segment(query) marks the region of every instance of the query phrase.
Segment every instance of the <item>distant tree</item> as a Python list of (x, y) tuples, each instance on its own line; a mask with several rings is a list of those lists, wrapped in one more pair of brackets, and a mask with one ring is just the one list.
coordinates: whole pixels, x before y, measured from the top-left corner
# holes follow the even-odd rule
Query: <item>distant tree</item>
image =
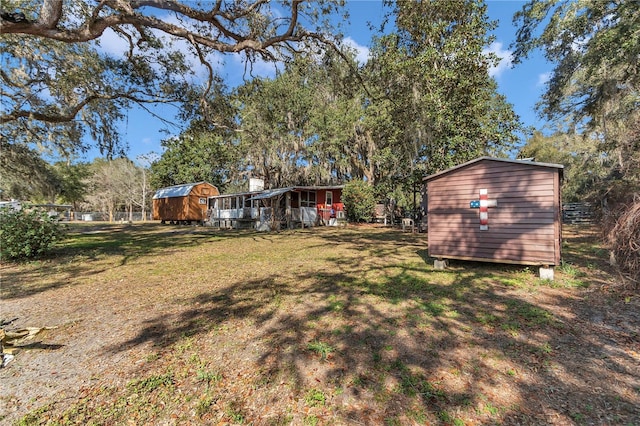
[(108, 215), (110, 221), (114, 220), (116, 211), (123, 207), (129, 214), (129, 219), (132, 220), (132, 214), (134, 207), (141, 207), (143, 198), (142, 177), (142, 170), (126, 157), (112, 160), (102, 159), (95, 159), (89, 166), (89, 175), (85, 182), (87, 188), (86, 207), (100, 211)]
[(73, 207), (74, 211), (78, 210), (79, 204), (83, 201), (87, 194), (87, 189), (86, 180), (89, 174), (89, 167), (88, 163), (80, 162), (76, 163), (62, 162), (57, 162), (52, 165), (53, 169), (58, 177), (60, 184), (58, 193), (56, 199), (63, 203), (70, 203)]
[(88, 192), (85, 203), (88, 208), (92, 210), (96, 210), (107, 214), (110, 222), (114, 220), (116, 210), (122, 201), (116, 188), (114, 168), (111, 161), (103, 159), (95, 159), (90, 166), (90, 174), (86, 181)]
[(308, 173), (315, 183), (342, 183), (347, 180), (365, 178), (370, 182), (376, 183), (382, 168), (377, 168), (376, 155), (383, 153), (384, 148), (393, 142), (387, 137), (376, 137), (368, 120), (372, 109), (366, 106), (372, 100), (367, 98), (367, 75), (357, 68), (355, 52), (345, 47), (340, 56), (333, 52), (328, 52), (321, 58), (314, 62), (313, 72), (306, 75), (313, 87), (311, 91), (312, 105), (308, 123), (310, 133), (317, 136), (309, 146), (308, 151), (311, 166)]
[(372, 219), (375, 208), (375, 201), (373, 187), (367, 182), (360, 180), (354, 180), (349, 182), (344, 186), (342, 194), (342, 199), (345, 206), (346, 214), (349, 221), (356, 222), (368, 222)]
[(162, 156), (150, 166), (150, 184), (152, 188), (157, 189), (168, 186), (187, 183), (205, 181), (222, 189), (228, 181), (231, 172), (237, 165), (233, 162), (235, 148), (221, 137), (214, 134), (203, 132), (187, 132), (179, 136), (167, 139), (160, 142), (164, 149)]
[(352, 58), (353, 53), (345, 50), (338, 53), (331, 51), (320, 54), (300, 54), (275, 77), (258, 79), (248, 82), (236, 90), (235, 97), (238, 107), (238, 134), (241, 141), (240, 149), (244, 154), (244, 167), (252, 173), (264, 178), (268, 186), (273, 187), (294, 184), (323, 184), (338, 183), (357, 175), (362, 177), (368, 157), (361, 161), (361, 151), (357, 146), (359, 122), (363, 114), (361, 86), (355, 73), (357, 67)]
[(117, 159), (121, 161), (114, 161), (116, 167), (115, 172), (117, 180), (115, 182), (120, 193), (121, 198), (128, 216), (128, 221), (133, 221), (133, 212), (138, 209), (142, 209), (144, 205), (144, 195), (148, 189), (143, 186), (143, 179), (144, 173), (141, 167), (137, 166), (130, 159)]
[(0, 138), (0, 183), (1, 197), (6, 199), (13, 198), (21, 200), (55, 202), (55, 195), (59, 192), (61, 184), (59, 177), (48, 163), (42, 159), (39, 152), (24, 145), (15, 145), (8, 143), (5, 138)]
[(3, 171), (0, 175), (0, 186), (3, 198), (13, 198), (38, 203), (42, 202), (51, 203), (72, 203), (75, 211), (78, 207), (78, 203), (82, 201), (86, 193), (87, 188), (84, 182), (88, 174), (86, 163), (72, 163), (68, 161), (59, 161), (51, 164), (43, 160), (40, 153), (24, 145), (14, 145), (6, 143), (0, 140), (0, 166)]
[(311, 135), (308, 130), (308, 123), (312, 105), (312, 86), (306, 78), (307, 65), (313, 68), (313, 64), (298, 58), (297, 62), (287, 66), (284, 72), (272, 79), (256, 79), (238, 88), (236, 98), (239, 104), (239, 113), (241, 148), (246, 157), (244, 167), (251, 170), (254, 174), (263, 178), (267, 187), (279, 187), (300, 183), (303, 168), (306, 161), (308, 144)]
[(518, 154), (518, 158), (531, 158), (538, 162), (553, 163), (566, 165), (570, 160), (570, 153), (564, 140), (565, 134), (557, 134), (553, 136), (545, 136), (542, 132), (536, 131), (532, 135), (521, 148)]
[(136, 157), (142, 177), (141, 182), (141, 200), (140, 204), (142, 220), (146, 220), (147, 216), (147, 208), (151, 206), (151, 202), (150, 195), (152, 195), (153, 188), (151, 182), (150, 168), (154, 161), (159, 160), (159, 154), (152, 152), (153, 153), (143, 154)]
[(568, 123), (563, 130), (579, 133), (599, 142), (601, 148), (612, 161), (608, 182), (602, 185), (603, 193), (609, 193), (619, 180), (625, 186), (638, 189), (640, 180), (640, 146), (636, 130), (640, 121), (639, 95), (640, 69), (637, 65), (640, 54), (640, 9), (635, 1), (608, 1), (534, 0), (525, 4), (520, 12), (515, 15), (514, 22), (520, 26), (515, 44), (514, 61), (520, 62), (536, 49), (541, 49), (547, 58), (555, 67), (539, 106), (541, 113), (549, 119), (561, 124)]
[(559, 132), (546, 136), (539, 132), (534, 132), (519, 152), (519, 158), (533, 158), (537, 161), (542, 162), (562, 164), (564, 168), (564, 177), (562, 187), (562, 195), (563, 201), (574, 202), (590, 200), (600, 189), (598, 185), (607, 174), (608, 165), (610, 161), (597, 140), (569, 133)]

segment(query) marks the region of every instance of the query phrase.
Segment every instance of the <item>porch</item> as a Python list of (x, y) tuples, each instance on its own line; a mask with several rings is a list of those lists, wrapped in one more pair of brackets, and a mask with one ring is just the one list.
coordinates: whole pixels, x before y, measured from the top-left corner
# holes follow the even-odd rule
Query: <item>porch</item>
[[(254, 229), (261, 230), (288, 229), (321, 226), (336, 226), (344, 221), (344, 206), (339, 202), (333, 202), (340, 199), (341, 187), (289, 187), (262, 191), (221, 195), (209, 198), (208, 215), (207, 223), (211, 226), (227, 229)], [(323, 203), (316, 202), (321, 195)]]

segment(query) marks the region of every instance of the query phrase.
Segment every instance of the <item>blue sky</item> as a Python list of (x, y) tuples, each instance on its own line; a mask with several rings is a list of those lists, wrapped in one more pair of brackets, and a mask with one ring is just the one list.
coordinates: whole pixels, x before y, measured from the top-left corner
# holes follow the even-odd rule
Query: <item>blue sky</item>
[[(492, 51), (502, 58), (500, 65), (491, 71), (498, 84), (500, 92), (506, 96), (525, 125), (541, 129), (545, 123), (538, 118), (534, 108), (542, 93), (552, 67), (541, 55), (537, 54), (512, 68), (510, 46), (515, 39), (516, 29), (512, 22), (513, 14), (522, 8), (524, 1), (504, 0), (491, 0), (487, 2), (489, 19), (498, 21), (498, 26), (494, 33), (497, 39), (491, 46), (487, 46), (487, 51)], [(161, 121), (139, 110), (133, 110), (128, 113), (127, 121), (120, 126), (129, 147), (128, 156), (134, 160), (139, 156), (153, 152), (161, 154), (160, 142), (169, 136), (162, 129), (167, 127)], [(372, 35), (367, 26), (367, 22), (379, 23), (383, 17), (384, 11), (380, 1), (372, 0), (347, 0), (352, 22), (345, 29), (345, 37), (361, 54), (362, 58), (366, 58)], [(219, 61), (219, 69), (231, 85), (239, 82), (238, 76), (242, 75), (244, 67), (240, 56), (236, 55), (220, 56), (216, 59)], [(173, 106), (161, 106), (154, 109), (155, 112), (172, 120), (176, 112)], [(121, 44), (114, 38), (110, 44), (107, 33), (107, 39), (102, 42), (103, 47), (116, 53), (121, 49)], [(254, 71), (263, 75), (273, 74), (268, 65), (258, 64)], [(85, 160), (89, 160), (100, 154), (93, 150), (87, 154)], [(178, 132), (178, 129), (169, 129), (169, 132)]]

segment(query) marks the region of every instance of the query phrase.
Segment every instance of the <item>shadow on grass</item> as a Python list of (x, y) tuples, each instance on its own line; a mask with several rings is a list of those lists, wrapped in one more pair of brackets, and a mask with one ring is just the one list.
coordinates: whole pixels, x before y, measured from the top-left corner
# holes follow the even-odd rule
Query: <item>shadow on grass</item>
[(41, 350), (52, 351), (60, 349), (66, 346), (65, 345), (59, 344), (47, 344), (40, 342), (34, 342), (32, 343), (16, 345), (15, 348), (22, 350)]
[[(334, 418), (343, 423), (360, 422), (462, 424), (469, 419), (476, 424), (541, 424), (554, 423), (635, 424), (640, 418), (636, 392), (640, 389), (640, 378), (636, 355), (617, 346), (618, 339), (633, 339), (637, 326), (595, 334), (592, 322), (579, 307), (583, 302), (568, 294), (556, 293), (553, 305), (561, 307), (566, 316), (556, 315), (547, 304), (536, 302), (529, 293), (498, 284), (500, 274), (512, 275), (517, 268), (471, 263), (445, 271), (434, 271), (425, 261), (424, 240), (399, 234), (361, 231), (357, 233), (327, 234), (333, 244), (349, 244), (361, 255), (346, 259), (333, 258), (325, 271), (301, 272), (291, 280), (276, 276), (226, 286), (175, 302), (186, 307), (181, 313), (150, 318), (138, 335), (111, 351), (123, 351), (150, 343), (161, 349), (180, 342), (187, 337), (200, 337), (233, 320), (248, 319), (256, 328), (258, 337), (246, 337), (246, 344), (262, 348), (253, 359), (264, 380), (255, 383), (257, 391), (274, 385), (274, 377), (285, 377), (294, 393), (298, 396), (318, 387), (326, 396)], [(400, 264), (393, 262), (398, 245), (413, 245), (422, 261)], [(326, 348), (332, 357), (325, 361), (308, 348), (312, 344)], [(379, 258), (380, 262), (366, 261), (362, 258)], [(617, 309), (634, 309), (620, 304)]]
[[(88, 277), (102, 273), (111, 268), (125, 265), (134, 259), (152, 256), (161, 252), (183, 250), (200, 245), (213, 243), (231, 238), (238, 238), (257, 233), (249, 231), (223, 231), (200, 227), (151, 224), (122, 225), (118, 224), (100, 224), (88, 226), (83, 224), (70, 226), (67, 238), (61, 242), (51, 254), (41, 259), (29, 261), (29, 268), (22, 268), (20, 263), (6, 265), (2, 272), (2, 285), (0, 289), (0, 297), (6, 300), (27, 297), (34, 294), (69, 285), (73, 278), (81, 276)], [(100, 263), (106, 256), (116, 256), (117, 263)]]

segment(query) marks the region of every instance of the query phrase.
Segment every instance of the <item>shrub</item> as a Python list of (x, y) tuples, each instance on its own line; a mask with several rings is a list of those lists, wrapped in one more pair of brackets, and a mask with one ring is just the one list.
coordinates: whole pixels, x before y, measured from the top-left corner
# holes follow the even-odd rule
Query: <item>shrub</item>
[(36, 257), (49, 252), (55, 243), (64, 237), (63, 228), (53, 219), (48, 216), (46, 212), (35, 210), (28, 211), (24, 210), (0, 209), (0, 258), (4, 260), (11, 259), (15, 260)]
[(355, 180), (346, 184), (343, 190), (342, 197), (346, 210), (347, 219), (352, 222), (359, 222), (363, 221), (367, 222), (372, 219), (375, 208), (375, 201), (373, 187), (364, 181)]
[(635, 288), (640, 288), (640, 197), (636, 197), (633, 201), (623, 205), (616, 209), (605, 222), (604, 226), (606, 239), (611, 251), (612, 258), (621, 270), (634, 284)]

